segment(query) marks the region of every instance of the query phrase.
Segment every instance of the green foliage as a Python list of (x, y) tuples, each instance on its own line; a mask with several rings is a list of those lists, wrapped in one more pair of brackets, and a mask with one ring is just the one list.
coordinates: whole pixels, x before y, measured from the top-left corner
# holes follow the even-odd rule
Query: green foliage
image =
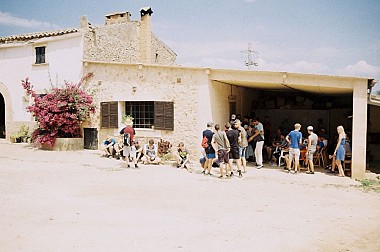
[(132, 121), (133, 123), (134, 117), (133, 119), (132, 115), (122, 115), (122, 117), (121, 121), (124, 125), (127, 121)]
[(77, 84), (67, 82), (61, 87), (52, 88), (46, 95), (42, 96), (35, 92), (27, 77), (26, 80), (22, 80), (22, 85), (28, 94), (32, 97), (34, 101), (32, 105), (27, 107), (27, 111), (31, 113), (37, 122), (38, 127), (33, 133), (32, 138), (33, 142), (37, 145), (47, 144), (53, 146), (55, 142), (56, 138), (64, 137), (65, 138), (72, 138), (81, 137), (81, 124), (93, 114), (95, 113), (95, 105), (92, 98), (81, 85), (93, 74), (89, 73)]
[(365, 179), (360, 181), (361, 185), (365, 191), (371, 191), (380, 192), (380, 183), (379, 176), (375, 178), (377, 179)]
[(12, 138), (16, 138), (14, 139), (28, 137), (29, 133), (29, 127), (23, 124), (22, 124), (19, 131), (15, 133), (10, 136)]

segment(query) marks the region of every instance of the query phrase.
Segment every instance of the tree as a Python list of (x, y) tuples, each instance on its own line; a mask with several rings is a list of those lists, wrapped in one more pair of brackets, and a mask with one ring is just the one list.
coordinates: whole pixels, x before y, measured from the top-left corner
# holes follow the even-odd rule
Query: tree
[(89, 73), (77, 84), (70, 83), (65, 81), (64, 86), (53, 88), (48, 94), (44, 95), (37, 94), (33, 89), (33, 87), (29, 81), (29, 77), (22, 81), (22, 86), (33, 99), (33, 104), (27, 107), (27, 111), (31, 113), (37, 122), (38, 128), (32, 133), (32, 142), (38, 145), (47, 144), (54, 147), (56, 138), (72, 138), (81, 137), (80, 125), (92, 114), (95, 113), (95, 107), (92, 97), (82, 88), (82, 84), (93, 75)]

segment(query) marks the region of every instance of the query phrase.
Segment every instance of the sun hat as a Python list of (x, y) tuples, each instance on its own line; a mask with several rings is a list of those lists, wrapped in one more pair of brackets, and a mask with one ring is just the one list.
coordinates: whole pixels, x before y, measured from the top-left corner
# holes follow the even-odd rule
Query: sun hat
[(309, 126), (308, 125), (307, 130), (312, 131), (313, 131), (313, 126)]

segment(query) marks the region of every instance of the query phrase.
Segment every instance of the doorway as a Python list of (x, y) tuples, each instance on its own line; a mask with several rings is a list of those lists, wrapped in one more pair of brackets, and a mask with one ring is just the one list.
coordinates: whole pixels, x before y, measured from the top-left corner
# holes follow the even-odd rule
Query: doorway
[(5, 100), (2, 94), (0, 92), (0, 138), (5, 138), (6, 134), (5, 129)]
[(84, 128), (84, 148), (86, 149), (90, 149), (94, 150), (98, 149), (98, 140), (97, 135), (98, 133), (97, 128)]

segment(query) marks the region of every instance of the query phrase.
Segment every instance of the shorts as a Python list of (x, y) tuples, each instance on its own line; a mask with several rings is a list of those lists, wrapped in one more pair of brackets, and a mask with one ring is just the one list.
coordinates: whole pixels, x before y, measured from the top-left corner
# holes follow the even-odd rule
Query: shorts
[(239, 147), (231, 147), (229, 154), (229, 159), (239, 159), (240, 157), (239, 151)]
[(229, 156), (227, 151), (223, 149), (219, 150), (218, 151), (218, 161), (221, 163), (228, 163), (229, 161)]
[(300, 151), (300, 149), (296, 148), (290, 148), (289, 151), (289, 158), (290, 164), (293, 160), (293, 159), (298, 163), (299, 163)]
[(126, 157), (136, 157), (136, 150), (135, 146), (124, 146), (123, 149), (123, 156)]
[(217, 156), (216, 155), (215, 153), (208, 153), (210, 154), (206, 154), (206, 157), (209, 159), (213, 159)]
[(244, 157), (245, 159), (247, 147), (243, 147), (239, 146), (239, 152), (240, 158), (243, 158)]
[(310, 149), (307, 153), (307, 159), (311, 161), (313, 160), (314, 153), (316, 152), (316, 149)]

